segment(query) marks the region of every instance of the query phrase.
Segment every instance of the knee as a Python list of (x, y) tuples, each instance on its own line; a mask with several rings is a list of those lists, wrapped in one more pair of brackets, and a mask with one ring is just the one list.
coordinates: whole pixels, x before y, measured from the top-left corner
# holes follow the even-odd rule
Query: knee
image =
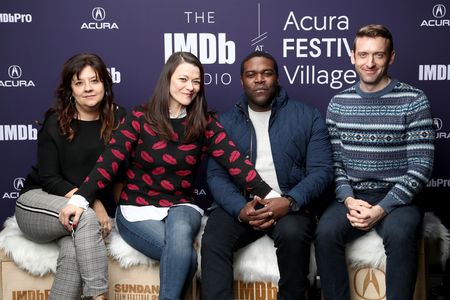
[(202, 254), (211, 251), (212, 247), (213, 249), (216, 244), (217, 246), (216, 241), (217, 237), (213, 234), (211, 234), (209, 230), (205, 229), (201, 239), (201, 252)]
[(383, 238), (384, 245), (388, 247), (391, 246), (394, 248), (404, 248), (408, 245), (415, 246), (418, 238), (417, 234), (417, 230), (413, 227), (407, 226), (398, 226), (385, 231)]
[(93, 209), (88, 208), (86, 211), (84, 211), (80, 218), (79, 223), (81, 225), (89, 225), (100, 226), (98, 219)]
[(221, 256), (229, 252), (231, 253), (231, 249), (228, 249), (225, 244), (220, 242), (220, 239), (216, 236), (212, 234), (206, 234), (206, 231), (202, 238), (201, 249), (200, 248), (201, 257), (204, 258), (208, 257), (208, 259), (212, 259), (212, 257), (219, 256)]
[(223, 225), (217, 224), (213, 224), (216, 222), (212, 222), (211, 223), (209, 219), (208, 222), (203, 233), (201, 243), (201, 253), (206, 255), (214, 253), (225, 253), (232, 252), (234, 241), (231, 237), (233, 234), (230, 228), (226, 229)]
[(339, 230), (334, 226), (325, 222), (320, 221), (316, 229), (315, 234), (315, 239), (316, 243), (325, 243), (329, 241), (334, 239), (334, 238), (339, 232)]
[(59, 266), (64, 265), (69, 265), (70, 262), (75, 262), (77, 257), (76, 255), (75, 248), (73, 245), (71, 246), (61, 246), (59, 254), (57, 261), (57, 265)]
[(312, 243), (313, 235), (312, 237), (313, 232), (312, 228), (306, 227), (285, 227), (277, 233), (274, 237), (275, 242), (279, 241), (280, 242), (289, 246), (290, 247), (295, 247), (296, 245), (300, 246), (304, 244), (310, 245), (311, 241)]

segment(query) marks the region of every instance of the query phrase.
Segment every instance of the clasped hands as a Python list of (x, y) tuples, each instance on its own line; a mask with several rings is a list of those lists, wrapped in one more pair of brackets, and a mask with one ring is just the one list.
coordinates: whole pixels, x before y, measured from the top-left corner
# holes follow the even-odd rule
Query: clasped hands
[(387, 214), (382, 207), (378, 205), (372, 205), (365, 201), (360, 199), (356, 199), (352, 197), (347, 197), (344, 203), (348, 209), (347, 218), (352, 226), (358, 229), (366, 231), (370, 230), (380, 220)]
[(275, 225), (278, 219), (289, 213), (289, 201), (287, 198), (281, 197), (266, 199), (262, 199), (256, 195), (252, 200), (248, 202), (241, 210), (239, 214), (239, 218), (241, 222), (248, 224), (256, 230), (266, 230)]

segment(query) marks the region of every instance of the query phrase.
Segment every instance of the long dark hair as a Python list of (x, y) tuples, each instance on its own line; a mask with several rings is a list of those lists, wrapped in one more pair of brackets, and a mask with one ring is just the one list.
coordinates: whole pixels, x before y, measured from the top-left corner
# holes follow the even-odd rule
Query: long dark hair
[(90, 66), (94, 69), (99, 80), (103, 83), (105, 92), (99, 108), (99, 119), (102, 125), (101, 127), (100, 136), (106, 143), (110, 140), (115, 122), (114, 113), (116, 106), (114, 102), (114, 95), (112, 89), (113, 82), (104, 62), (98, 55), (91, 53), (81, 53), (73, 56), (64, 63), (61, 75), (61, 81), (56, 91), (56, 104), (45, 113), (45, 118), (56, 112), (58, 116), (58, 123), (60, 131), (68, 140), (72, 141), (76, 133), (76, 127), (72, 126), (72, 122), (77, 119), (78, 112), (74, 104), (71, 85), (74, 74), (78, 77), (81, 72), (86, 66)]
[(178, 66), (183, 63), (189, 63), (199, 68), (201, 81), (199, 90), (196, 96), (190, 104), (186, 107), (187, 113), (186, 128), (184, 142), (188, 143), (199, 137), (205, 131), (207, 120), (207, 105), (205, 97), (204, 84), (204, 70), (202, 64), (196, 56), (188, 52), (175, 52), (169, 58), (163, 67), (152, 96), (146, 106), (146, 111), (145, 116), (147, 121), (163, 140), (170, 140), (173, 135), (173, 128), (170, 121), (169, 111), (170, 97), (170, 81), (173, 74)]

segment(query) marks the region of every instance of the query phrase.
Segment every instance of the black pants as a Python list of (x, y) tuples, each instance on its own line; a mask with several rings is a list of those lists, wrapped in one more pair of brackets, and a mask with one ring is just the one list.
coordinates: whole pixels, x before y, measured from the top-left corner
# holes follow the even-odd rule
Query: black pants
[(202, 300), (228, 300), (233, 299), (233, 253), (267, 233), (274, 241), (280, 275), (278, 295), (278, 300), (289, 299), (305, 299), (305, 291), (309, 284), (307, 277), (309, 270), (310, 249), (315, 227), (315, 220), (313, 216), (299, 213), (286, 215), (277, 221), (276, 225), (267, 231), (258, 231), (247, 225), (240, 223), (221, 208), (216, 208), (210, 215), (202, 238), (201, 259), (202, 283)]

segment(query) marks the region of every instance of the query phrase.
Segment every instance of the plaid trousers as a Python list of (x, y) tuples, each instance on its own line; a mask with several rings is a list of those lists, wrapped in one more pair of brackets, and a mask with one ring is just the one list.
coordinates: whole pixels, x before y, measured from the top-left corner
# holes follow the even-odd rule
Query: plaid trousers
[(93, 297), (108, 292), (108, 261), (106, 247), (101, 235), (99, 222), (93, 210), (89, 208), (82, 214), (77, 227), (74, 233), (68, 232), (59, 221), (59, 212), (68, 202), (67, 198), (50, 194), (39, 189), (34, 189), (22, 194), (16, 202), (16, 220), (21, 230), (27, 238), (38, 243), (57, 242), (60, 248), (56, 272), (50, 295), (50, 300), (79, 300), (81, 296), (88, 297)]

